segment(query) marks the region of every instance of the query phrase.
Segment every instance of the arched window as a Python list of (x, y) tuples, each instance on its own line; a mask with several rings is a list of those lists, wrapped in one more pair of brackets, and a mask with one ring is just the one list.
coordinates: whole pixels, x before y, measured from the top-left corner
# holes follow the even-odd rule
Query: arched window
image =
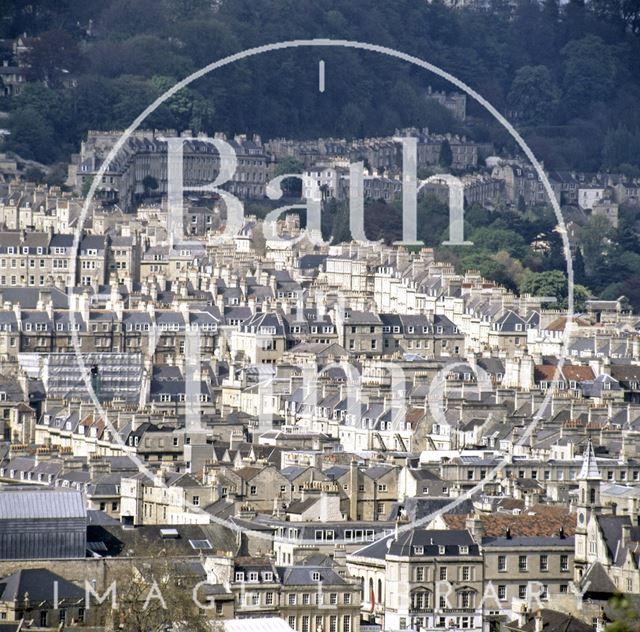
[(382, 580), (380, 579), (378, 579), (378, 590), (377, 594), (378, 602), (381, 603), (382, 603), (383, 598), (382, 597)]
[(596, 490), (595, 488), (591, 488), (590, 493), (590, 502), (591, 504), (595, 504), (596, 500)]

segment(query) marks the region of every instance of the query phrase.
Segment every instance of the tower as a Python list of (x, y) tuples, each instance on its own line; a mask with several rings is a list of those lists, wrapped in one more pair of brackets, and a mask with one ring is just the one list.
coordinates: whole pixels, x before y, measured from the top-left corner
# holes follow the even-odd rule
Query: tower
[(601, 511), (600, 498), (600, 486), (601, 478), (591, 440), (589, 439), (584, 455), (581, 469), (577, 479), (579, 483), (577, 511), (577, 522), (575, 538), (575, 553), (574, 564), (576, 581), (580, 580), (588, 565), (588, 528), (591, 518)]

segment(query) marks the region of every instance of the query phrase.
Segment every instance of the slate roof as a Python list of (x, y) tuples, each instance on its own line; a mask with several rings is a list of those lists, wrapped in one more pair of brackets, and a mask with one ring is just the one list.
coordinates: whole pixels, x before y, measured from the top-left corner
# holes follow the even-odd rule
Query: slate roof
[[(308, 566), (283, 567), (278, 567), (278, 574), (280, 577), (282, 585), (287, 586), (312, 586), (317, 587), (320, 580), (323, 587), (334, 586), (344, 586), (350, 583), (335, 572), (335, 571), (325, 566)], [(314, 573), (319, 573), (320, 579), (314, 579)]]
[[(386, 555), (420, 557), (426, 556), (430, 557), (457, 556), (461, 555), (460, 546), (468, 547), (468, 556), (479, 556), (479, 548), (467, 530), (456, 530), (450, 529), (442, 530), (420, 529), (413, 529), (401, 532), (397, 538), (392, 534), (356, 551), (353, 555), (357, 557), (366, 557), (384, 560)], [(444, 546), (444, 554), (440, 550), (440, 546)]]
[(600, 562), (594, 562), (589, 568), (579, 582), (581, 594), (584, 590), (584, 595), (605, 595), (610, 596), (617, 593), (618, 589), (608, 575), (605, 569)]
[(64, 489), (35, 489), (14, 488), (0, 490), (0, 520), (21, 519), (75, 518), (86, 518), (86, 510), (83, 495), (79, 491)]
[[(87, 541), (94, 543), (103, 543), (106, 549), (101, 557), (120, 557), (124, 558), (144, 556), (148, 556), (150, 552), (164, 550), (167, 557), (199, 557), (200, 552), (191, 546), (189, 540), (208, 540), (213, 551), (228, 551), (236, 554), (238, 548), (235, 531), (230, 528), (218, 524), (200, 525), (172, 525), (168, 526), (152, 525), (146, 525), (138, 526), (134, 529), (128, 529), (119, 524), (102, 524), (98, 525), (89, 525), (87, 529)], [(178, 533), (178, 537), (162, 538), (161, 529), (172, 528)]]
[(33, 569), (22, 569), (0, 580), (0, 601), (14, 601), (23, 602), (27, 593), (30, 602), (53, 601), (57, 581), (57, 596), (59, 600), (84, 600), (85, 594), (84, 590), (60, 576), (44, 568), (35, 568)]
[[(542, 632), (594, 632), (594, 627), (570, 615), (547, 609), (543, 609), (539, 611), (542, 617)], [(508, 624), (507, 627), (512, 630), (521, 630), (524, 632), (535, 632), (536, 628), (536, 614), (531, 614), (527, 616), (527, 622), (524, 626), (519, 627), (514, 624)]]

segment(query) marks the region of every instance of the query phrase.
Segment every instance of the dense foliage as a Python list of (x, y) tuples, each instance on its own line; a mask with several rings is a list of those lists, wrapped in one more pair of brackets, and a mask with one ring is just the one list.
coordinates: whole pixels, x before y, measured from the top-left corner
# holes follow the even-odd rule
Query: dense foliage
[[(31, 78), (47, 84), (31, 86), (10, 104), (14, 148), (25, 156), (50, 163), (74, 151), (87, 128), (125, 128), (166, 86), (225, 55), (264, 43), (299, 38), (324, 37), (352, 39), (389, 46), (426, 59), (462, 79), (517, 121), (531, 145), (548, 166), (592, 170), (602, 168), (640, 170), (640, 44), (637, 35), (640, 5), (631, 0), (573, 0), (561, 8), (556, 0), (518, 0), (515, 7), (504, 0), (492, 0), (491, 10), (450, 10), (438, 2), (395, 1), (239, 0), (47, 0), (0, 0), (1, 36), (10, 37), (26, 31), (40, 36), (31, 54)], [(374, 53), (334, 48), (284, 50), (236, 63), (199, 80), (156, 112), (148, 125), (210, 131), (257, 132), (266, 137), (334, 135), (354, 136), (391, 133), (401, 125), (426, 125), (435, 130), (466, 131), (509, 147), (509, 138), (488, 119), (457, 127), (448, 112), (424, 99), (425, 86), (451, 88), (436, 76)], [(317, 60), (326, 60), (327, 89), (322, 95), (317, 89)], [(482, 114), (479, 106), (470, 105), (471, 114)]]

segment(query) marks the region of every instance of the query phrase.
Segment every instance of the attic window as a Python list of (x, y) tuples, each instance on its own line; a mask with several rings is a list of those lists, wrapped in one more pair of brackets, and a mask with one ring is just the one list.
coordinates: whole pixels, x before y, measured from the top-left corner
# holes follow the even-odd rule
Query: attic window
[(414, 549), (414, 554), (417, 555), (423, 555), (424, 553), (424, 547), (422, 546), (415, 546)]
[(320, 581), (320, 573), (316, 571), (315, 571), (311, 573), (312, 581)]
[(192, 548), (197, 550), (212, 549), (210, 541), (206, 539), (200, 540), (188, 540)]

